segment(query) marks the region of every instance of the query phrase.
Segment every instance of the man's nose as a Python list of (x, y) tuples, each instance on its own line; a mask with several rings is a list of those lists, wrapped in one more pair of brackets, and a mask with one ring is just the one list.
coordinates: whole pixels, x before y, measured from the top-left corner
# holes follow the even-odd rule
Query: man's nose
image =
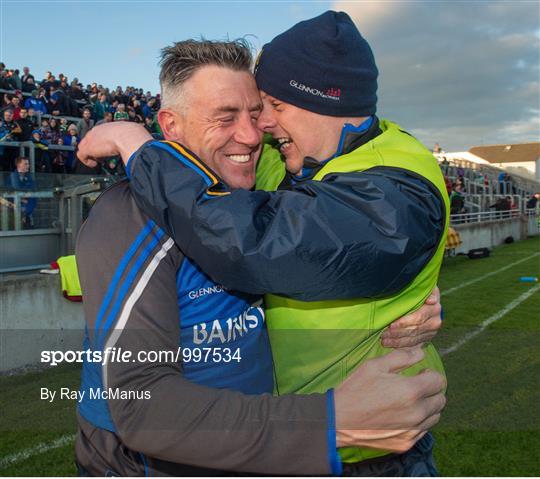
[(262, 111), (257, 121), (257, 127), (265, 132), (269, 131), (277, 125), (277, 123), (271, 110), (271, 109), (265, 106)]
[(234, 138), (236, 142), (246, 145), (250, 147), (255, 147), (261, 143), (262, 139), (263, 132), (258, 128), (256, 124), (253, 120), (249, 114), (248, 117), (243, 119), (238, 123)]

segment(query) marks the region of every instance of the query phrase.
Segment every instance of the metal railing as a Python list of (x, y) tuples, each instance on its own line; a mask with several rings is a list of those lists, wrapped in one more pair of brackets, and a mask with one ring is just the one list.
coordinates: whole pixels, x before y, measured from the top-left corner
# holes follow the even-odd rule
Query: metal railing
[[(468, 160), (453, 158), (446, 158), (445, 154), (436, 154), (434, 155), (438, 160), (443, 174), (453, 180), (457, 178), (459, 169), (463, 170), (463, 174), (466, 190), (475, 193), (498, 194), (513, 194), (528, 195), (540, 191), (540, 181), (522, 176), (515, 172), (508, 172), (506, 170), (490, 164), (483, 164), (472, 162)], [(498, 175), (502, 172), (507, 172), (511, 177), (513, 181), (507, 181), (499, 182)], [(480, 175), (485, 175), (487, 178), (487, 184), (483, 184)]]
[[(19, 156), (24, 156), (28, 158), (30, 162), (30, 173), (35, 173), (35, 152), (36, 148), (35, 144), (31, 141), (26, 141), (22, 142), (18, 141), (0, 141), (0, 146), (16, 148), (19, 148)], [(76, 152), (76, 148), (72, 146), (50, 144), (48, 146), (48, 150), (56, 150)], [(28, 153), (25, 151), (28, 150)]]
[[(19, 191), (2, 192), (0, 195), (0, 229), (3, 231), (18, 231), (22, 230), (22, 221), (23, 213), (21, 201), (24, 198), (54, 198), (56, 192), (50, 191)], [(13, 228), (10, 227), (9, 213), (12, 212), (13, 220)]]
[(538, 216), (539, 212), (535, 209), (526, 209), (523, 213), (516, 209), (509, 209), (511, 210), (495, 211), (484, 211), (472, 213), (466, 213), (454, 214), (450, 216), (450, 224), (452, 225), (468, 223), (474, 223), (493, 222), (515, 218), (526, 217), (526, 218), (531, 217)]
[[(119, 179), (115, 177), (86, 177), (84, 183), (73, 183), (67, 176), (75, 177), (79, 175), (65, 175), (66, 183), (62, 186), (45, 190), (0, 190), (0, 273), (12, 272), (38, 269), (64, 255), (74, 253), (77, 234), (83, 222), (86, 218), (94, 202), (105, 188)], [(23, 220), (25, 213), (22, 201), (26, 198), (38, 199), (32, 214), (34, 222), (24, 224)], [(43, 209), (37, 214), (39, 207)], [(42, 218), (35, 218), (36, 214)]]
[(475, 194), (463, 193), (463, 197), (466, 209), (470, 212), (473, 208), (476, 211), (488, 211), (492, 205), (494, 205), (496, 201), (508, 197), (510, 197), (513, 203), (520, 212), (524, 212), (524, 207), (526, 203), (526, 199), (519, 195), (482, 194)]
[[(76, 240), (78, 232), (83, 222), (86, 218), (93, 203), (104, 189), (116, 181), (111, 177), (95, 177), (88, 183), (76, 186), (62, 191), (59, 212), (60, 221), (63, 227), (62, 242), (62, 250), (69, 254), (73, 254), (75, 250)], [(90, 199), (91, 205), (85, 204), (85, 198)]]
[[(0, 93), (4, 94), (5, 93), (15, 95), (16, 90), (12, 90), (0, 89)], [(89, 103), (88, 101), (81, 99), (79, 100), (75, 99), (73, 100), (81, 105), (84, 105)], [(24, 97), (30, 97), (32, 96), (31, 92), (27, 92), (21, 91), (21, 92)], [(40, 87), (40, 82), (36, 82), (35, 86), (37, 91)]]

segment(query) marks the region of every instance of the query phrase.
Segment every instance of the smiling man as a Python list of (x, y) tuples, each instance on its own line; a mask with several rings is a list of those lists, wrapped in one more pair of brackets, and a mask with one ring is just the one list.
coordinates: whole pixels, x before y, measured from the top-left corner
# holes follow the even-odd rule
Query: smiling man
[[(134, 351), (161, 350), (174, 351), (180, 346), (191, 353), (207, 346), (229, 360), (195, 361), (192, 355), (156, 365), (141, 362), (101, 365), (85, 362), (82, 390), (111, 387), (150, 392), (151, 400), (83, 402), (79, 410), (80, 435), (77, 444), (77, 457), (82, 469), (98, 475), (108, 470), (121, 474), (139, 474), (147, 468), (152, 473), (182, 475), (219, 474), (224, 470), (273, 474), (337, 474), (342, 467), (335, 447), (360, 446), (406, 452), (438, 419), (445, 400), (440, 392), (445, 380), (430, 370), (409, 379), (396, 373), (422, 360), (422, 351), (398, 351), (365, 363), (339, 386), (335, 384), (317, 393), (272, 397), (273, 369), (260, 293), (265, 292), (283, 293), (295, 298), (327, 300), (353, 297), (365, 290), (366, 279), (361, 271), (371, 260), (352, 254), (343, 270), (343, 246), (330, 231), (344, 234), (339, 222), (317, 225), (302, 219), (303, 210), (284, 211), (281, 204), (276, 212), (260, 202), (273, 196), (261, 191), (251, 200), (248, 190), (255, 182), (255, 168), (261, 147), (262, 131), (256, 127), (263, 107), (249, 68), (251, 59), (248, 48), (239, 43), (185, 41), (164, 50), (161, 78), (163, 105), (157, 117), (166, 138), (183, 143), (150, 141), (133, 159), (133, 165), (142, 164), (158, 182), (141, 186), (149, 196), (145, 200), (163, 205), (163, 196), (174, 193), (178, 202), (165, 216), (189, 213), (206, 201), (208, 217), (196, 227), (209, 230), (210, 246), (220, 248), (222, 253), (194, 261), (186, 251), (206, 247), (205, 240), (183, 225), (172, 226), (168, 233), (185, 240), (186, 250), (178, 248), (166, 234), (138, 208), (125, 182), (106, 191), (97, 202), (79, 237), (77, 255), (88, 325), (87, 346), (100, 351), (112, 346)], [(232, 197), (231, 191), (245, 194), (237, 205), (238, 226), (268, 225), (280, 214), (285, 219), (295, 215), (288, 228), (310, 228), (301, 234), (302, 244), (289, 245), (289, 230), (265, 244), (266, 251), (253, 250), (261, 264), (247, 269), (237, 242), (256, 245), (265, 240), (258, 234), (236, 235), (231, 226), (231, 213), (211, 208), (213, 200)], [(131, 156), (133, 141), (148, 141), (148, 132), (136, 125), (101, 125), (90, 131), (80, 146), (80, 157)], [(285, 202), (306, 207), (308, 215), (314, 206), (306, 194), (292, 191), (277, 195)], [(199, 188), (198, 202), (180, 200), (187, 182)], [(352, 249), (364, 243), (365, 231), (357, 230), (347, 239)], [(103, 242), (104, 257), (98, 261), (93, 252)], [(326, 274), (313, 275), (324, 258)], [(226, 273), (225, 282), (214, 278), (216, 269)], [(427, 339), (421, 334), (412, 339), (417, 343)], [(169, 229), (170, 224), (160, 216), (160, 224)], [(320, 220), (330, 219), (323, 208)], [(398, 260), (400, 255), (389, 251), (388, 256)], [(275, 254), (287, 256), (286, 264)], [(112, 453), (120, 447), (122, 455)]]

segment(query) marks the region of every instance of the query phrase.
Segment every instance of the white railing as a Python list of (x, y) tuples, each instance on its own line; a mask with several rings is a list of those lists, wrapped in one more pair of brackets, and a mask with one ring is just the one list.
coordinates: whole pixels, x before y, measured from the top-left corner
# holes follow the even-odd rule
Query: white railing
[(450, 216), (450, 223), (453, 225), (457, 224), (490, 222), (503, 220), (522, 217), (523, 216), (527, 217), (536, 216), (539, 214), (537, 209), (526, 209), (523, 214), (517, 209), (510, 209), (512, 210), (496, 211), (484, 211), (472, 213), (466, 213), (454, 214)]

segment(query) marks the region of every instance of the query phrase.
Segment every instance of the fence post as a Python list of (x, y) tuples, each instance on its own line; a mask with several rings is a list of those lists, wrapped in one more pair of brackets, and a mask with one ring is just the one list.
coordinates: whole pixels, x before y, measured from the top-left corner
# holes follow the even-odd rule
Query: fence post
[(9, 223), (8, 208), (8, 204), (7, 206), (8, 201), (4, 195), (0, 204), (1, 212), (1, 231), (5, 231), (9, 230)]
[(73, 254), (75, 250), (77, 234), (81, 225), (82, 208), (81, 207), (82, 203), (80, 194), (75, 193), (71, 195), (70, 215), (71, 231), (70, 240), (68, 246), (67, 254)]
[(15, 191), (14, 196), (14, 230), (18, 231), (22, 229), (21, 220), (22, 213), (21, 208), (21, 204), (20, 193)]
[(35, 145), (31, 141), (28, 146), (29, 150), (29, 151), (30, 173), (35, 174)]
[(60, 252), (62, 256), (67, 255), (67, 242), (66, 237), (67, 239), (66, 224), (66, 202), (67, 200), (65, 194), (62, 192), (58, 194), (59, 204), (59, 217), (60, 239)]

